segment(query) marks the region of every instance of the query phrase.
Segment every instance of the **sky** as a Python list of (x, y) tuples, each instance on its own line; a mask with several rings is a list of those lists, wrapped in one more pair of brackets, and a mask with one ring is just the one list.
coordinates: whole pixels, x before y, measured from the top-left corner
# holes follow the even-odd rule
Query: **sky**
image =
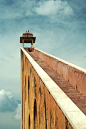
[(0, 0), (0, 129), (20, 129), (20, 110), (21, 112), (20, 103), (20, 94), (21, 88), (20, 83), (21, 78), (20, 65), (21, 67), (20, 60), (20, 49), (22, 46), (22, 44), (20, 44), (20, 36), (29, 29), (30, 32), (33, 33), (33, 36), (36, 37), (36, 42), (34, 45), (34, 47), (50, 54), (69, 62), (86, 69), (86, 0), (32, 0)]

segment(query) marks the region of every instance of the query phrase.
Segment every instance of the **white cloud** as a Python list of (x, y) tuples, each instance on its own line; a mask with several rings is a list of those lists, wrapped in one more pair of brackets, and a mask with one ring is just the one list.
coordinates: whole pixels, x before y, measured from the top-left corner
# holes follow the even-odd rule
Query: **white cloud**
[(71, 7), (69, 6), (67, 1), (55, 0), (57, 1), (51, 0), (50, 1), (40, 2), (39, 1), (38, 7), (37, 7), (33, 10), (40, 15), (54, 15), (58, 14), (59, 16), (59, 14), (64, 15), (69, 15), (73, 14), (73, 11)]
[(14, 99), (12, 95), (9, 91), (1, 90), (0, 93), (0, 112), (4, 112), (8, 111), (11, 112), (15, 111), (18, 105), (18, 104)]
[(18, 107), (16, 109), (16, 113), (15, 118), (18, 120), (22, 119), (21, 118), (21, 104), (18, 104)]
[(21, 111), (20, 113), (21, 109), (21, 104), (18, 104), (17, 101), (14, 100), (13, 96), (9, 91), (1, 90), (0, 91), (0, 118), (1, 116), (0, 123), (0, 129), (6, 129), (4, 128), (9, 129), (20, 129), (20, 125), (22, 124), (20, 124), (21, 120)]

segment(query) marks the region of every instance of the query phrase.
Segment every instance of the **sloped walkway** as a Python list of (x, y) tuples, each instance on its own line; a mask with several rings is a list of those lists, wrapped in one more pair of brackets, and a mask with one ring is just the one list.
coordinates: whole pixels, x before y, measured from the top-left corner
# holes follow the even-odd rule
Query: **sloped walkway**
[(86, 116), (86, 97), (84, 96), (75, 89), (74, 88), (70, 83), (66, 81), (57, 74), (53, 69), (46, 65), (46, 63), (44, 62), (35, 55), (34, 52), (30, 52), (27, 50), (26, 50), (29, 54), (39, 65), (52, 79), (66, 94), (77, 106)]

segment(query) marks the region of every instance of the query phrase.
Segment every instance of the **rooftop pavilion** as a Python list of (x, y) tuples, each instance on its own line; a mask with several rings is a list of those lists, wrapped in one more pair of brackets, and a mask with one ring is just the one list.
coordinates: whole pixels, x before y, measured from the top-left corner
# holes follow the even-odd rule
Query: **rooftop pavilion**
[(20, 36), (20, 43), (22, 43), (22, 47), (24, 48), (24, 43), (31, 43), (31, 49), (29, 50), (33, 50), (34, 46), (33, 48), (33, 43), (35, 43), (36, 37), (33, 37), (33, 34), (29, 32), (29, 29), (27, 33), (27, 31), (24, 33), (23, 34), (21, 38)]

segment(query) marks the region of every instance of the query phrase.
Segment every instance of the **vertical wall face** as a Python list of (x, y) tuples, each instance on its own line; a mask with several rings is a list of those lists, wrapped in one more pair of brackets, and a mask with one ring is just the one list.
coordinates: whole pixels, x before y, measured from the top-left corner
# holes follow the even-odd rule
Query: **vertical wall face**
[(46, 86), (43, 82), (40, 77), (35, 70), (32, 65), (29, 61), (21, 49), (21, 129), (72, 129), (72, 127), (71, 125), (68, 121), (66, 117), (63, 113), (62, 111), (52, 96), (49, 91), (46, 87)]

